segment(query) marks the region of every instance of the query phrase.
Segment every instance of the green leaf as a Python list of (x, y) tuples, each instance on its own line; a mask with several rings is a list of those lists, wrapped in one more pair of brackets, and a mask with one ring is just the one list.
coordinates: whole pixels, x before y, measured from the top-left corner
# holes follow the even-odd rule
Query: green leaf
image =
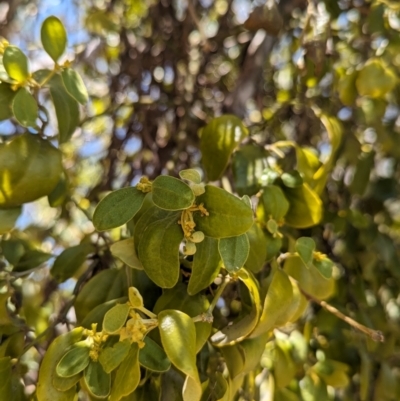
[(110, 300), (100, 304), (94, 307), (84, 318), (81, 322), (81, 325), (86, 328), (91, 329), (93, 323), (97, 323), (97, 329), (100, 330), (102, 329), (102, 325), (105, 314), (113, 307), (119, 303), (126, 302), (127, 298), (125, 297), (121, 297), (119, 298)]
[(180, 272), (179, 255), (179, 247), (183, 237), (182, 229), (178, 223), (179, 217), (179, 212), (165, 212), (162, 217), (148, 226), (143, 233), (138, 248), (138, 255), (141, 262), (146, 273), (152, 281), (162, 288), (172, 288), (178, 281)]
[(48, 201), (50, 206), (55, 208), (63, 205), (68, 196), (69, 191), (68, 182), (66, 177), (65, 174), (62, 174), (59, 181), (54, 189), (48, 196)]
[(35, 99), (26, 88), (20, 88), (17, 92), (13, 100), (12, 106), (12, 110), (15, 117), (19, 124), (25, 127), (37, 127), (36, 121), (38, 117), (38, 107), (37, 103)]
[[(203, 294), (198, 294), (191, 296), (187, 293), (187, 287), (183, 283), (179, 283), (173, 288), (164, 291), (161, 297), (159, 297), (153, 310), (154, 313), (159, 313), (163, 310), (170, 309), (180, 310), (188, 315), (192, 318), (206, 312), (210, 305), (208, 300)], [(211, 324), (207, 322), (195, 322), (196, 334), (196, 352), (199, 352), (207, 341), (211, 331)]]
[(99, 356), (99, 361), (103, 367), (103, 368), (106, 373), (110, 373), (118, 367), (123, 361), (127, 356), (130, 350), (131, 346), (130, 342), (126, 338), (126, 340), (117, 342), (111, 347), (107, 347), (102, 349)]
[[(186, 389), (191, 393), (193, 398), (189, 397), (189, 393), (185, 393), (185, 386), (183, 392), (183, 397), (185, 401), (196, 401), (200, 400), (201, 392), (201, 386), (196, 364), (196, 333), (195, 326), (191, 318), (183, 312), (175, 310), (164, 310), (158, 314), (160, 335), (163, 347), (168, 357), (174, 366), (184, 373), (187, 377), (185, 385), (190, 388)], [(200, 392), (198, 389), (200, 386)]]
[(192, 270), (187, 290), (190, 295), (193, 295), (206, 288), (214, 281), (220, 270), (220, 263), (221, 259), (218, 248), (218, 240), (206, 236), (203, 241), (196, 245), (197, 250), (193, 258)]
[(22, 207), (15, 207), (17, 208), (5, 209), (0, 209), (0, 235), (4, 234), (10, 231), (14, 228), (16, 222), (20, 215), (22, 211)]
[(351, 193), (362, 196), (365, 192), (370, 181), (370, 176), (375, 166), (375, 152), (371, 149), (370, 151), (361, 153), (358, 160), (355, 173), (352, 181), (350, 185), (350, 189)]
[(94, 308), (107, 301), (114, 300), (121, 297), (126, 296), (128, 290), (126, 283), (126, 275), (124, 269), (120, 270), (114, 269), (107, 269), (94, 276), (91, 280), (87, 282), (79, 293), (75, 301), (74, 306), (78, 321), (81, 322), (89, 312), (91, 312)]
[(290, 205), (289, 210), (285, 216), (285, 223), (289, 226), (297, 228), (307, 228), (318, 224), (322, 220), (323, 209), (322, 202), (318, 195), (306, 184), (304, 184), (300, 187), (296, 188), (285, 188), (284, 193)]
[(248, 136), (248, 131), (244, 126), (238, 117), (231, 115), (225, 115), (212, 119), (210, 123), (200, 131), (200, 148), (202, 155), (202, 162), (209, 180), (213, 181), (219, 179), (224, 172), (228, 164), (231, 155), (234, 150), (245, 137)]
[(0, 400), (5, 401), (9, 400), (13, 400), (12, 377), (12, 366), (10, 357), (2, 357), (0, 360)]
[(133, 343), (129, 351), (128, 355), (123, 361), (116, 372), (115, 378), (113, 384), (109, 401), (119, 401), (123, 397), (128, 395), (134, 392), (138, 385), (140, 380), (140, 367), (138, 357), (139, 352), (137, 344)]
[(267, 332), (275, 327), (277, 319), (290, 307), (293, 296), (293, 291), (291, 282), (287, 274), (283, 271), (277, 268), (274, 273), (265, 299), (261, 316), (258, 325), (252, 334), (252, 338), (256, 337)]
[(57, 375), (66, 378), (71, 377), (81, 372), (88, 366), (90, 359), (89, 355), (90, 351), (90, 347), (87, 341), (80, 341), (72, 346), (61, 359), (57, 365), (56, 370)]
[(171, 363), (166, 354), (164, 350), (154, 341), (150, 337), (146, 336), (144, 340), (145, 344), (144, 348), (140, 349), (139, 354), (139, 362), (142, 366), (151, 371), (156, 372), (164, 372), (170, 369)]
[(94, 248), (91, 244), (83, 243), (82, 244), (65, 249), (56, 259), (51, 270), (52, 276), (59, 282), (63, 282), (72, 277), (79, 269), (86, 260), (88, 255), (94, 251)]
[(102, 366), (99, 362), (90, 361), (84, 372), (84, 380), (87, 387), (90, 393), (94, 396), (100, 398), (106, 398), (110, 394), (111, 384), (111, 375), (105, 372)]
[(60, 143), (64, 143), (68, 141), (80, 123), (79, 103), (71, 96), (67, 92), (63, 84), (62, 79), (59, 75), (55, 75), (49, 82), (50, 88), (50, 93), (54, 104), (58, 125)]
[(83, 333), (83, 328), (80, 327), (59, 336), (51, 343), (46, 352), (43, 359), (39, 370), (39, 374), (37, 386), (36, 395), (38, 401), (69, 401), (73, 400), (76, 393), (75, 386), (66, 391), (59, 391), (53, 384), (53, 380), (56, 376), (56, 366), (65, 353), (65, 350), (80, 340)]
[(296, 169), (301, 173), (304, 180), (308, 185), (313, 185), (314, 181), (314, 175), (319, 168), (321, 164), (317, 155), (313, 150), (314, 149), (302, 148), (296, 145), (296, 154), (297, 162)]
[(54, 255), (47, 253), (34, 249), (28, 249), (24, 254), (18, 261), (14, 266), (13, 271), (18, 272), (26, 271), (34, 268), (41, 265), (48, 260)]
[(12, 117), (13, 116), (12, 109), (12, 105), (14, 97), (16, 93), (16, 92), (12, 90), (10, 85), (3, 82), (1, 82), (0, 85), (0, 103), (2, 106), (0, 109), (0, 121), (8, 119)]
[(152, 182), (152, 199), (155, 205), (162, 209), (174, 211), (177, 210), (181, 210), (189, 208), (194, 203), (195, 195), (189, 186), (180, 180), (176, 178), (168, 176), (159, 176)]
[(259, 201), (257, 209), (257, 218), (267, 223), (271, 218), (279, 222), (281, 222), (288, 211), (290, 206), (286, 197), (282, 190), (277, 186), (273, 185), (269, 185), (264, 188)]
[(97, 206), (94, 212), (93, 219), (93, 223), (97, 231), (103, 231), (118, 227), (123, 225), (133, 218), (140, 209), (143, 203), (146, 194), (134, 187), (127, 187), (111, 192), (102, 199)]
[(334, 264), (331, 260), (324, 255), (323, 256), (319, 256), (318, 258), (314, 257), (313, 264), (317, 270), (321, 273), (321, 275), (327, 279), (331, 278)]
[(236, 274), (241, 281), (240, 292), (242, 303), (242, 311), (238, 318), (228, 324), (228, 326), (214, 334), (211, 338), (213, 345), (220, 347), (220, 346), (233, 345), (247, 338), (253, 331), (259, 320), (261, 312), (261, 303), (258, 286), (258, 283), (252, 274), (243, 269), (242, 269)]
[(200, 184), (201, 182), (201, 178), (200, 174), (197, 170), (193, 169), (188, 169), (184, 170), (181, 170), (179, 173), (180, 178), (193, 183), (196, 184)]
[(242, 234), (242, 235), (234, 237), (224, 238), (220, 238), (218, 247), (224, 266), (229, 273), (235, 273), (243, 267), (248, 257), (250, 247), (248, 238), (246, 234)]
[(260, 188), (260, 181), (266, 162), (265, 162), (267, 154), (263, 147), (253, 143), (249, 144), (246, 144), (233, 154), (232, 161), (232, 168), (235, 181), (235, 186), (236, 190), (240, 196), (245, 195), (245, 194), (251, 196), (256, 194)]
[(9, 77), (13, 79), (19, 83), (24, 83), (27, 79), (29, 77), (28, 60), (26, 56), (18, 47), (14, 46), (7, 46), (4, 52), (3, 59), (3, 64), (9, 76)]
[(347, 364), (329, 359), (325, 359), (325, 360), (317, 362), (311, 369), (320, 376), (325, 383), (330, 386), (335, 387), (346, 387), (349, 383), (349, 374), (348, 376), (349, 367)]
[(76, 385), (82, 377), (82, 373), (79, 373), (74, 376), (68, 377), (69, 378), (60, 377), (56, 374), (53, 378), (53, 387), (62, 392), (64, 392), (72, 388), (76, 389)]
[(66, 49), (67, 41), (67, 34), (65, 29), (62, 23), (58, 18), (54, 16), (50, 16), (44, 20), (41, 29), (41, 40), (43, 47), (53, 60), (56, 63)]
[(74, 70), (70, 68), (66, 68), (62, 71), (61, 75), (63, 83), (69, 95), (73, 97), (77, 101), (83, 105), (87, 104), (88, 98), (88, 94), (84, 83), (80, 75)]
[(285, 261), (284, 268), (285, 272), (295, 279), (298, 283), (301, 289), (305, 291), (308, 294), (318, 299), (325, 299), (333, 295), (335, 288), (335, 282), (333, 278), (325, 278), (312, 263), (308, 269), (298, 256), (289, 256)]
[(267, 259), (267, 253), (268, 237), (262, 229), (258, 224), (254, 223), (250, 229), (246, 234), (248, 238), (249, 242), (249, 254), (244, 266), (249, 270), (254, 273), (256, 273), (260, 271), (264, 265)]
[(112, 308), (105, 314), (103, 324), (103, 330), (109, 334), (116, 334), (124, 326), (129, 314), (130, 308), (128, 304), (118, 304)]
[(133, 238), (129, 238), (115, 243), (110, 246), (110, 250), (113, 255), (118, 258), (124, 263), (130, 267), (140, 270), (143, 270), (143, 266), (138, 258), (135, 249), (134, 240)]
[(311, 238), (305, 237), (301, 237), (297, 239), (295, 246), (296, 251), (299, 255), (302, 260), (307, 267), (310, 265), (313, 259), (313, 255), (316, 247), (314, 240)]
[(203, 203), (208, 212), (209, 216), (202, 216), (200, 212), (194, 213), (194, 220), (196, 224), (196, 230), (202, 231), (207, 236), (217, 238), (221, 238), (237, 236), (245, 233), (253, 225), (253, 210), (238, 198), (224, 190), (207, 184), (205, 188), (205, 193), (197, 198), (196, 203), (199, 204)]

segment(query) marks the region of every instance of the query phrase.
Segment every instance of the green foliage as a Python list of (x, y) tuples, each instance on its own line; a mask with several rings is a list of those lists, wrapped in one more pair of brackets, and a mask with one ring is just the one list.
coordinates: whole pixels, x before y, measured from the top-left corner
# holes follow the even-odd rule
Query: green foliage
[(175, 4), (142, 0), (91, 4), (84, 24), (99, 47), (84, 52), (74, 43), (76, 65), (71, 63), (66, 30), (58, 17), (46, 17), (41, 28), (41, 42), (54, 67), (30, 71), (41, 62), (29, 62), (30, 47), (22, 43), (20, 48), (0, 40), (0, 119), (15, 130), (0, 137), (0, 401), (65, 401), (82, 399), (114, 401), (162, 400), (207, 401), (269, 400), (274, 401), (392, 401), (400, 398), (399, 372), (397, 367), (400, 275), (398, 182), (399, 146), (398, 40), (398, 5), (388, 0), (374, 0), (362, 8), (326, 0), (303, 11), (299, 2), (270, 2), (253, 10), (244, 26), (251, 32), (244, 33), (230, 2), (199, 3), (188, 11), (190, 25)]

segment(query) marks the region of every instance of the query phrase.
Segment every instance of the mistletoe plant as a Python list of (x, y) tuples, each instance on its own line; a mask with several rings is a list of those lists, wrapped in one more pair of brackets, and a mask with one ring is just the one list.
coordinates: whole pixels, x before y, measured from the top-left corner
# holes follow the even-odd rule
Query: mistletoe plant
[[(29, 302), (22, 307), (14, 299), (22, 279), (54, 256), (38, 249), (25, 239), (14, 236), (13, 227), (24, 203), (47, 196), (51, 207), (60, 207), (73, 198), (62, 163), (64, 147), (79, 124), (79, 103), (85, 104), (88, 96), (81, 78), (68, 62), (57, 64), (66, 47), (65, 29), (57, 18), (49, 17), (42, 25), (42, 46), (54, 61), (54, 68), (30, 73), (27, 58), (21, 50), (3, 41), (1, 49), (4, 70), (0, 75), (1, 119), (13, 118), (28, 131), (0, 145), (0, 228), (2, 253), (4, 257), (1, 274), (0, 313), (0, 400), (27, 399), (20, 379), (27, 370), (24, 357), (51, 334), (57, 324), (65, 321), (68, 311), (74, 306), (76, 322), (52, 341), (44, 353), (32, 399), (39, 401), (67, 401), (80, 399), (135, 400), (232, 400), (244, 394), (253, 394), (255, 380), (267, 373), (278, 400), (298, 400), (298, 394), (312, 388), (326, 400), (328, 388), (345, 386), (348, 382), (348, 365), (321, 356), (312, 364), (307, 363), (306, 341), (298, 331), (284, 331), (301, 319), (311, 300), (376, 340), (383, 340), (382, 335), (352, 320), (324, 301), (334, 294), (339, 271), (327, 255), (318, 252), (314, 239), (298, 233), (321, 222), (323, 211), (321, 196), (341, 141), (342, 127), (336, 119), (316, 110), (330, 138), (331, 151), (323, 164), (313, 152), (287, 140), (264, 146), (257, 143), (238, 117), (225, 115), (212, 119), (199, 133), (203, 167), (180, 171), (179, 178), (161, 174), (152, 181), (143, 176), (136, 185), (115, 190), (103, 197), (94, 209), (82, 208), (92, 220), (95, 230), (79, 244), (65, 249), (52, 263), (50, 274), (59, 284), (75, 276), (77, 280), (72, 299), (66, 303), (57, 320), (42, 331), (31, 332)], [(48, 137), (45, 130), (51, 116), (47, 107), (52, 100), (58, 124), (58, 135)], [(94, 262), (99, 259), (108, 260), (107, 268), (79, 270), (86, 260)], [(285, 168), (281, 162), (287, 149), (296, 152), (295, 168)], [(304, 390), (289, 386), (303, 364)], [(225, 175), (233, 173), (237, 195), (233, 194)]]

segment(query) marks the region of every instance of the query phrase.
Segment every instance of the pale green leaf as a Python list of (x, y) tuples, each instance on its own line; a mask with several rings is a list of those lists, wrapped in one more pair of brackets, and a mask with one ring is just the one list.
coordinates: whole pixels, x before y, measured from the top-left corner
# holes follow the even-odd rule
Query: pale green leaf
[(37, 127), (36, 121), (38, 117), (38, 107), (37, 103), (35, 99), (29, 91), (25, 88), (20, 88), (14, 97), (12, 105), (12, 109), (14, 116), (18, 122), (20, 124), (25, 127)]
[(313, 239), (308, 237), (301, 237), (296, 240), (295, 248), (300, 257), (304, 263), (307, 267), (311, 264), (316, 245)]
[(197, 170), (193, 169), (188, 169), (184, 170), (181, 170), (179, 173), (180, 178), (193, 183), (196, 184), (200, 184), (201, 182), (201, 178), (200, 174)]
[(128, 304), (118, 304), (112, 308), (105, 314), (103, 322), (103, 330), (109, 334), (116, 334), (124, 326), (129, 314), (130, 308)]
[(248, 238), (246, 234), (242, 234), (242, 235), (234, 237), (220, 238), (218, 248), (225, 268), (230, 274), (235, 273), (243, 267), (248, 257), (250, 247)]
[(10, 77), (19, 83), (24, 83), (27, 79), (29, 77), (28, 60), (26, 56), (18, 47), (14, 46), (7, 46), (4, 52), (3, 57), (3, 64), (5, 69)]
[(106, 347), (101, 350), (99, 357), (99, 361), (103, 367), (103, 368), (106, 373), (110, 373), (118, 367), (128, 355), (131, 345), (128, 339), (116, 342), (112, 347)]
[(16, 222), (22, 211), (22, 207), (15, 207), (17, 208), (5, 209), (0, 209), (0, 235), (4, 234), (12, 230), (15, 226)]
[(63, 83), (69, 95), (73, 97), (77, 101), (83, 105), (87, 103), (88, 99), (88, 94), (84, 83), (80, 75), (74, 70), (70, 68), (65, 68), (61, 74)]
[(143, 270), (143, 266), (138, 258), (135, 249), (134, 240), (133, 238), (129, 238), (124, 240), (114, 243), (110, 246), (110, 250), (113, 255), (118, 258), (124, 263), (130, 267), (140, 270)]
[(278, 222), (281, 222), (284, 217), (287, 213), (289, 209), (289, 205), (288, 201), (283, 192), (278, 186), (273, 185), (269, 185), (263, 189), (259, 202), (257, 209), (257, 217), (266, 223), (272, 218)]
[(66, 48), (67, 42), (67, 34), (65, 29), (62, 23), (58, 18), (54, 16), (50, 16), (44, 20), (41, 29), (41, 40), (43, 47), (53, 60), (56, 63), (60, 57), (64, 52)]

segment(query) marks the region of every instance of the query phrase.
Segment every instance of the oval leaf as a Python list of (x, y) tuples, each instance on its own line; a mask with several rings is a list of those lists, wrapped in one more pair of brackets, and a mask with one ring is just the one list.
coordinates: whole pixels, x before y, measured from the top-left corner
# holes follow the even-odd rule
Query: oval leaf
[(128, 316), (130, 308), (128, 304), (118, 304), (112, 308), (105, 314), (103, 324), (103, 330), (110, 334), (115, 334), (124, 326)]
[(197, 170), (193, 169), (187, 169), (179, 172), (179, 174), (180, 178), (196, 184), (200, 184), (201, 182), (201, 178), (200, 174)]
[(249, 242), (248, 238), (246, 234), (242, 234), (242, 235), (234, 237), (224, 238), (220, 239), (218, 247), (224, 266), (229, 273), (235, 273), (243, 267), (248, 257), (249, 253)]
[(99, 356), (99, 361), (103, 367), (103, 368), (106, 373), (110, 373), (118, 367), (127, 356), (129, 352), (131, 345), (127, 339), (123, 341), (119, 341), (111, 347), (107, 347), (102, 350)]
[(250, 229), (246, 234), (248, 238), (249, 242), (249, 254), (247, 259), (245, 263), (246, 268), (254, 273), (256, 273), (260, 271), (264, 265), (267, 259), (268, 236), (264, 232), (258, 224), (254, 223)]
[(297, 239), (295, 246), (295, 248), (300, 257), (304, 263), (307, 267), (309, 266), (313, 259), (313, 255), (315, 250), (315, 243), (313, 239), (311, 238), (306, 237), (302, 237)]
[(164, 216), (159, 219), (148, 226), (143, 233), (138, 248), (138, 255), (141, 262), (146, 273), (152, 281), (162, 288), (171, 288), (176, 284), (179, 278), (180, 269), (179, 258), (179, 247), (183, 237), (182, 229), (178, 223), (179, 217), (179, 213), (164, 212)]
[(90, 361), (89, 352), (90, 354), (90, 347), (86, 341), (83, 341), (76, 344), (62, 357), (60, 361), (57, 365), (56, 370), (58, 376), (66, 378), (71, 377), (83, 371), (88, 365)]
[(202, 216), (199, 211), (194, 214), (194, 220), (196, 224), (196, 230), (202, 231), (207, 236), (217, 238), (221, 238), (237, 236), (245, 233), (253, 225), (253, 211), (248, 205), (238, 198), (224, 190), (207, 184), (205, 188), (205, 193), (197, 198), (197, 204), (203, 204), (208, 212), (209, 216)]
[(100, 398), (106, 398), (110, 394), (111, 384), (111, 375), (105, 372), (102, 366), (99, 362), (90, 361), (84, 372), (84, 380), (87, 387), (90, 393), (94, 396)]
[(26, 88), (20, 88), (13, 99), (12, 108), (13, 113), (18, 123), (25, 127), (36, 127), (36, 121), (38, 117), (38, 107), (37, 103), (35, 99)]
[(0, 109), (0, 121), (3, 120), (11, 118), (13, 116), (12, 109), (11, 109), (14, 96), (15, 96), (16, 92), (12, 90), (10, 85), (2, 82), (1, 84), (0, 82), (0, 103), (2, 106)]
[(152, 199), (155, 205), (162, 209), (174, 211), (177, 210), (181, 210), (189, 208), (194, 203), (195, 195), (189, 186), (180, 180), (176, 178), (168, 176), (159, 176), (152, 182)]
[(3, 65), (9, 76), (11, 78), (20, 83), (24, 83), (27, 79), (29, 77), (28, 60), (26, 56), (18, 47), (14, 46), (7, 46), (4, 52), (3, 59)]
[(77, 101), (83, 105), (87, 103), (88, 99), (88, 94), (84, 83), (80, 75), (74, 70), (70, 68), (65, 68), (61, 74), (63, 83), (69, 95), (73, 97)]
[(248, 135), (248, 131), (244, 126), (242, 122), (238, 117), (231, 115), (224, 115), (213, 119), (200, 133), (200, 148), (202, 155), (202, 161), (209, 180), (214, 181), (221, 177), (227, 166), (231, 155), (233, 151), (244, 138)]
[(118, 258), (124, 263), (132, 268), (138, 269), (139, 270), (143, 270), (143, 266), (138, 258), (135, 249), (134, 240), (133, 238), (129, 238), (115, 243), (110, 246), (110, 250), (113, 255)]
[(144, 340), (145, 344), (144, 348), (140, 349), (139, 354), (139, 363), (145, 368), (155, 372), (164, 372), (170, 369), (171, 363), (167, 356), (165, 352), (157, 343), (147, 336)]
[(221, 259), (218, 248), (218, 240), (206, 236), (203, 241), (196, 245), (197, 250), (193, 258), (192, 270), (187, 290), (190, 295), (193, 295), (206, 288), (214, 281), (220, 270), (220, 263)]
[(50, 400), (55, 401), (68, 401), (73, 400), (77, 390), (73, 387), (67, 391), (59, 391), (53, 384), (53, 380), (56, 375), (56, 367), (61, 358), (65, 354), (65, 350), (81, 339), (83, 332), (83, 328), (80, 327), (72, 330), (72, 331), (61, 335), (54, 340), (50, 345), (45, 354), (40, 367), (36, 395), (38, 401), (46, 401)]
[(136, 343), (132, 344), (130, 349), (128, 355), (121, 364), (116, 372), (110, 397), (110, 401), (118, 401), (122, 398), (134, 392), (138, 385), (140, 380), (140, 367), (138, 359), (138, 347)]
[(134, 187), (127, 187), (112, 192), (103, 198), (96, 207), (93, 217), (93, 223), (97, 231), (103, 231), (118, 227), (125, 224), (134, 217), (141, 207), (146, 194)]
[(67, 34), (65, 29), (62, 23), (56, 16), (51, 16), (46, 18), (42, 25), (41, 30), (41, 40), (43, 47), (53, 60), (56, 63), (60, 57), (64, 52), (66, 48), (67, 42)]
[(278, 222), (281, 222), (283, 218), (289, 210), (289, 204), (282, 190), (277, 186), (273, 185), (269, 185), (263, 189), (259, 202), (257, 209), (257, 217), (266, 223), (272, 218)]

